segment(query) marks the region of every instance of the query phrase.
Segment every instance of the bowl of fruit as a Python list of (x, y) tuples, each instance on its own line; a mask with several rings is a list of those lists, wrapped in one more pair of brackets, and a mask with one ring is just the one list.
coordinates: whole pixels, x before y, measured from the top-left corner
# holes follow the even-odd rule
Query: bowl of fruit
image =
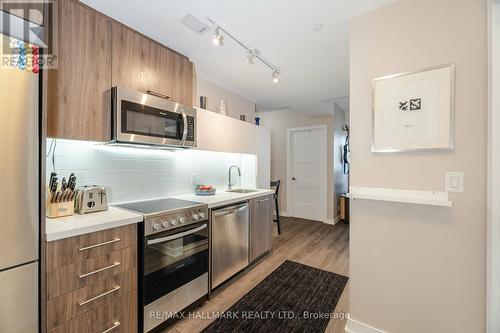
[(195, 190), (195, 193), (196, 195), (205, 196), (215, 195), (216, 191), (216, 189), (214, 186), (210, 185), (198, 185)]

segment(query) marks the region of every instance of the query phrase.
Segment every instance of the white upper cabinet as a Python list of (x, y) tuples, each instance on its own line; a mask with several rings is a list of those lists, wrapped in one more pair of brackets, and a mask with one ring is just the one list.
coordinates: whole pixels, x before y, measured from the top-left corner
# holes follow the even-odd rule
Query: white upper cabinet
[(257, 135), (258, 127), (256, 125), (210, 111), (197, 108), (197, 149), (201, 150), (236, 153), (251, 154), (258, 154)]

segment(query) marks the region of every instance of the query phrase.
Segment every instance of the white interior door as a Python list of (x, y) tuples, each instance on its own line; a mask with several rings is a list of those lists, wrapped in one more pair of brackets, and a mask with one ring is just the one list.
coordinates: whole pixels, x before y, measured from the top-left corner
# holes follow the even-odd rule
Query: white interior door
[(327, 145), (326, 126), (295, 129), (289, 129), (288, 166), (288, 183), (287, 203), (289, 215), (302, 218), (321, 221), (326, 221), (326, 213), (327, 159)]

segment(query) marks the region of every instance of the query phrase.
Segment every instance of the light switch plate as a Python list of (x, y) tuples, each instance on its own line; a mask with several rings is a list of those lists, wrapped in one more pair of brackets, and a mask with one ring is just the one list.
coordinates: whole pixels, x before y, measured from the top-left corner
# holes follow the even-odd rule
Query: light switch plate
[(449, 192), (464, 192), (464, 173), (462, 172), (446, 172), (445, 176), (446, 182), (446, 191)]

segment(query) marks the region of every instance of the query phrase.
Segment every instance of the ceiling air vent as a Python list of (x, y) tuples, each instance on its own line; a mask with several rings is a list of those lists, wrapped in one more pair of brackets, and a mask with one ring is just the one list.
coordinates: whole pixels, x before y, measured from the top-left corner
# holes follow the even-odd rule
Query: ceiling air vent
[(191, 13), (187, 13), (184, 17), (181, 18), (181, 22), (188, 27), (193, 30), (200, 34), (204, 33), (210, 29), (211, 28), (197, 17)]

